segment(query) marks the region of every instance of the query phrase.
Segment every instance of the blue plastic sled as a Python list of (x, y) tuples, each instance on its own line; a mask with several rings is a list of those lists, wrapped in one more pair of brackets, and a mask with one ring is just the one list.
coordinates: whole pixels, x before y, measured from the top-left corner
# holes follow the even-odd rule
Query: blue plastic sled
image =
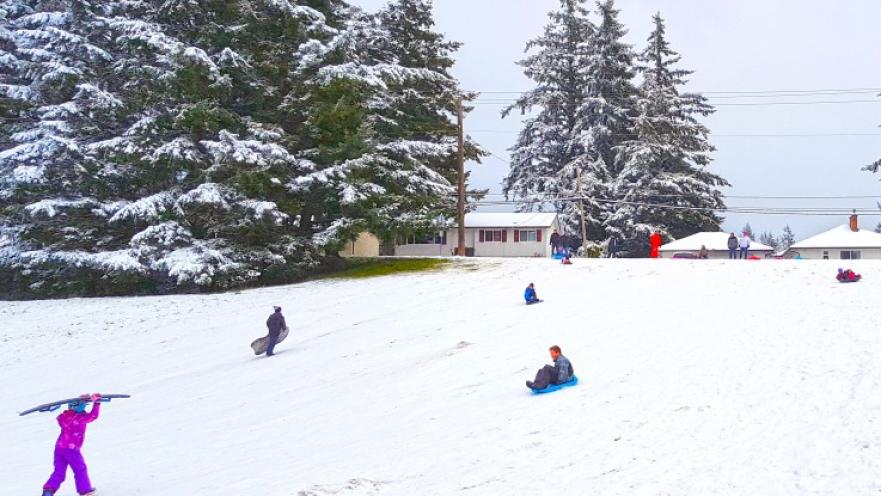
[(553, 392), (561, 389), (570, 387), (574, 386), (578, 384), (578, 380), (577, 376), (573, 376), (571, 380), (565, 383), (553, 385), (551, 385), (543, 389), (533, 389), (532, 392), (534, 394), (545, 394)]

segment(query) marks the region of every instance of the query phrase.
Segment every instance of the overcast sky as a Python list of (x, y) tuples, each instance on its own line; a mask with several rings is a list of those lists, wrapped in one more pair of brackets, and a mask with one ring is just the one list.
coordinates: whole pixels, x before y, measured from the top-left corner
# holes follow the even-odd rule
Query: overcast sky
[[(622, 20), (630, 30), (627, 40), (640, 50), (651, 29), (651, 16), (659, 10), (666, 20), (669, 42), (683, 57), (682, 67), (695, 71), (688, 89), (704, 92), (881, 88), (881, 0), (744, 0), (720, 2), (701, 0), (618, 0)], [(716, 100), (712, 103), (870, 101), (866, 103), (783, 105), (717, 106), (717, 113), (707, 120), (717, 150), (712, 168), (733, 184), (726, 195), (808, 196), (877, 195), (881, 200), (881, 177), (861, 171), (861, 167), (881, 158), (881, 99), (874, 93)], [(466, 89), (482, 91), (520, 91), (531, 86), (515, 62), (523, 57), (524, 43), (540, 34), (547, 21), (547, 12), (558, 7), (559, 0), (434, 0), (437, 28), (451, 39), (463, 42), (454, 72)], [(500, 192), (502, 179), (507, 173), (508, 150), (520, 128), (520, 115), (501, 120), (499, 105), (480, 105), (466, 118), (466, 131), (495, 154), (472, 168), (472, 185)], [(748, 220), (755, 231), (781, 231), (788, 222), (799, 239), (847, 221), (846, 217), (808, 217), (728, 214), (724, 229), (739, 230)], [(743, 199), (730, 198), (728, 206), (825, 207), (870, 208), (876, 205), (875, 199), (817, 200), (812, 201)], [(794, 134), (823, 135), (843, 133), (860, 134), (864, 136), (819, 136), (759, 137), (742, 135)], [(382, 6), (386, 0), (351, 0), (370, 12)], [(862, 227), (875, 227), (881, 216), (862, 217)]]

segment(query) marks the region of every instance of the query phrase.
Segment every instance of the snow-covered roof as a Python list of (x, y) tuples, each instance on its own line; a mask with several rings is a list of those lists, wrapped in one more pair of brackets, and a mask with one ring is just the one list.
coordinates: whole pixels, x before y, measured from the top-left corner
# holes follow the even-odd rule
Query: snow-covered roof
[(557, 214), (553, 213), (468, 213), (465, 217), (465, 228), (496, 228), (519, 227), (551, 227), (557, 219)]
[(863, 229), (853, 232), (848, 225), (842, 225), (792, 245), (792, 249), (818, 248), (881, 248), (881, 235), (870, 230)]
[[(690, 251), (699, 251), (703, 245), (710, 251), (727, 251), (730, 233), (722, 232), (701, 232), (666, 244), (661, 247), (661, 251), (669, 252)], [(750, 245), (750, 251), (765, 251), (770, 252), (774, 250), (771, 247), (753, 240)]]

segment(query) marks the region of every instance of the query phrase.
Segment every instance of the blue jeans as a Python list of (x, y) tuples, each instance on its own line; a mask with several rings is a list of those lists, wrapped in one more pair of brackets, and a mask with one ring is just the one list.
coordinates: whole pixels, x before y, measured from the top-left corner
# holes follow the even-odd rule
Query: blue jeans
[(273, 351), (275, 346), (276, 346), (278, 339), (278, 335), (269, 334), (269, 340), (266, 353), (267, 356), (273, 356)]
[(737, 250), (736, 248), (734, 249), (729, 249), (729, 259), (737, 259)]
[(740, 259), (747, 259), (748, 257), (748, 248), (741, 248), (740, 251)]

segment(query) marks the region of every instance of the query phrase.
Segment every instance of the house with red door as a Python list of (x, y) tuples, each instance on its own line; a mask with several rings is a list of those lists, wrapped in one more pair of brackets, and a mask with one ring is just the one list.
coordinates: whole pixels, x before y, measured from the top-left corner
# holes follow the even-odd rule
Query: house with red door
[[(553, 232), (560, 232), (559, 218), (556, 213), (470, 213), (465, 215), (465, 242), (467, 255), (478, 257), (551, 257), (550, 237)], [(395, 256), (454, 256), (458, 241), (458, 230), (454, 227), (447, 230), (420, 237), (413, 237), (399, 241), (395, 249)]]

